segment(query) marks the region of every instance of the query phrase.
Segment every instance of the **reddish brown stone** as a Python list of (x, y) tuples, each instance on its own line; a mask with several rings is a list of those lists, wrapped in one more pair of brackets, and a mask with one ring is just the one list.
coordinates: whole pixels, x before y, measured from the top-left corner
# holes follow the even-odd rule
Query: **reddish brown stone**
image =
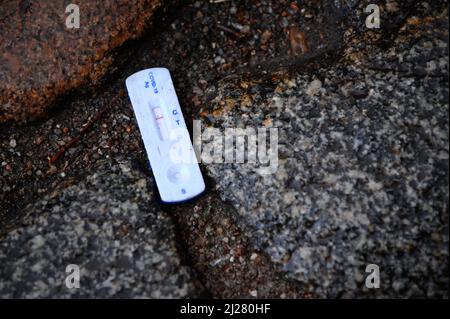
[(309, 46), (304, 32), (300, 30), (300, 28), (295, 26), (290, 28), (289, 39), (290, 39), (291, 49), (293, 55), (300, 55), (305, 53), (309, 51)]
[(24, 122), (42, 117), (59, 96), (83, 85), (97, 84), (113, 61), (113, 51), (126, 41), (141, 36), (143, 32), (149, 28), (156, 10), (172, 0), (110, 0), (98, 1), (94, 0), (72, 1), (72, 3), (78, 4), (80, 9), (80, 29), (70, 29), (66, 27), (66, 6), (69, 2), (54, 0), (11, 0), (0, 3), (0, 123), (9, 121)]

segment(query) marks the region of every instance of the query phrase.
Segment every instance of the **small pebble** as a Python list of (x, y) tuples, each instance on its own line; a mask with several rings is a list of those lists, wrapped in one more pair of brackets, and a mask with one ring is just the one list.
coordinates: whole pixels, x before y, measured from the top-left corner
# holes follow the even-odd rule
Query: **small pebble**
[(11, 146), (9, 147), (15, 148), (17, 145), (17, 143), (15, 139), (11, 139), (9, 145)]

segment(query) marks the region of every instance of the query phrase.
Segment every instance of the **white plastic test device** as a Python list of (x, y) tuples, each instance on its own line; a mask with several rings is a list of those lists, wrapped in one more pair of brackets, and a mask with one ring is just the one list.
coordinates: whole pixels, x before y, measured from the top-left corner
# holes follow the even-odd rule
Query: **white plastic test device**
[(195, 197), (205, 191), (205, 184), (194, 152), (189, 134), (181, 110), (180, 105), (173, 84), (169, 70), (165, 68), (150, 68), (138, 72), (126, 78), (126, 85), (144, 144), (162, 201), (168, 203), (182, 202)]

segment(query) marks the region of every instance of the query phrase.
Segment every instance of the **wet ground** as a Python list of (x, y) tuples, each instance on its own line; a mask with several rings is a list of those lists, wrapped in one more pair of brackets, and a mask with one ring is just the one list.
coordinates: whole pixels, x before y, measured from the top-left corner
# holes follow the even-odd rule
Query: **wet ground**
[[(259, 77), (265, 73), (270, 74), (275, 70), (285, 69), (331, 52), (329, 47), (337, 46), (331, 33), (337, 32), (325, 17), (320, 21), (311, 21), (314, 11), (321, 10), (334, 20), (330, 5), (299, 7), (289, 1), (235, 2), (211, 3), (198, 1), (178, 7), (157, 20), (156, 26), (144, 39), (129, 42), (118, 53), (116, 63), (102, 84), (93, 88), (82, 88), (66, 96), (44, 120), (24, 126), (6, 125), (1, 128), (1, 164), (2, 168), (0, 214), (0, 231), (4, 233), (20, 225), (25, 207), (46, 195), (77, 182), (96, 168), (98, 160), (124, 155), (146, 167), (146, 157), (124, 85), (125, 78), (136, 71), (147, 67), (164, 66), (170, 68), (188, 124), (207, 98), (206, 90), (213, 93), (219, 80), (233, 76)], [(217, 199), (217, 194), (210, 190), (198, 204), (168, 208), (178, 225), (182, 253), (198, 272), (211, 295), (217, 297), (305, 297), (299, 285), (284, 280), (282, 274), (276, 273), (265, 255), (253, 249), (245, 230), (239, 228), (233, 220), (233, 209)], [(208, 189), (213, 189), (213, 182), (209, 181)], [(297, 26), (302, 22), (302, 30)]]
[[(102, 83), (94, 87), (81, 88), (68, 94), (45, 119), (23, 126), (9, 124), (0, 128), (0, 233), (4, 234), (20, 225), (26, 207), (46, 195), (78, 182), (85, 176), (94, 172), (99, 161), (109, 158), (127, 157), (148, 173), (144, 150), (124, 85), (125, 77), (146, 67), (163, 66), (170, 68), (188, 126), (199, 113), (206, 122), (214, 125), (215, 117), (207, 105), (224, 83), (236, 80), (246, 90), (245, 83), (253, 83), (248, 90), (255, 90), (261, 95), (274, 90), (287, 73), (304, 72), (341, 61), (342, 57), (358, 60), (358, 55), (364, 55), (368, 44), (375, 43), (389, 47), (416, 2), (405, 3), (386, 27), (386, 37), (380, 39), (376, 32), (361, 34), (363, 21), (357, 17), (347, 17), (349, 10), (363, 5), (358, 0), (336, 6), (329, 2), (306, 1), (300, 4), (292, 1), (225, 1), (218, 3), (202, 1), (194, 1), (173, 8), (164, 15), (157, 18), (155, 27), (140, 40), (129, 41), (118, 51), (116, 61)], [(275, 269), (265, 253), (255, 248), (248, 230), (240, 223), (233, 207), (221, 201), (213, 180), (207, 180), (208, 192), (196, 203), (164, 208), (173, 217), (178, 239), (178, 247), (184, 263), (192, 267), (210, 295), (216, 297), (311, 297), (300, 284), (287, 278)]]
[[(66, 96), (63, 102), (55, 106), (53, 112), (44, 120), (25, 126), (4, 125), (1, 129), (2, 165), (3, 170), (2, 189), (2, 222), (5, 226), (20, 214), (20, 207), (47, 192), (61, 183), (66, 183), (79, 174), (86, 173), (97, 159), (121, 153), (131, 154), (144, 161), (142, 146), (123, 83), (127, 76), (143, 68), (157, 66), (167, 66), (171, 71), (187, 121), (203, 107), (208, 97), (208, 92), (214, 92), (221, 80), (231, 77), (242, 77), (259, 78), (265, 73), (271, 76), (274, 70), (288, 69), (294, 65), (303, 67), (309, 62), (322, 59), (333, 50), (337, 50), (335, 22), (325, 20), (337, 10), (330, 10), (330, 5), (319, 5), (321, 12), (326, 13), (322, 21), (311, 21), (315, 5), (300, 9), (289, 2), (260, 2), (257, 6), (251, 2), (231, 2), (211, 3), (198, 1), (174, 9), (156, 22), (155, 28), (143, 40), (130, 42), (118, 52), (116, 63), (102, 84), (93, 88), (82, 88)], [(270, 88), (277, 86), (269, 81), (264, 84)]]

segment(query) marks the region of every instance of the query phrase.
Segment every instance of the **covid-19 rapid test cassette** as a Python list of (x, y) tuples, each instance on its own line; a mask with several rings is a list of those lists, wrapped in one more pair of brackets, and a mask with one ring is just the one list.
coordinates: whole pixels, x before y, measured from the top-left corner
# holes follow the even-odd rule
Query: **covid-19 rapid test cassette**
[(179, 203), (193, 198), (205, 191), (205, 185), (182, 113), (169, 70), (165, 68), (151, 68), (134, 73), (126, 79), (126, 85), (144, 144), (162, 201), (168, 203)]

